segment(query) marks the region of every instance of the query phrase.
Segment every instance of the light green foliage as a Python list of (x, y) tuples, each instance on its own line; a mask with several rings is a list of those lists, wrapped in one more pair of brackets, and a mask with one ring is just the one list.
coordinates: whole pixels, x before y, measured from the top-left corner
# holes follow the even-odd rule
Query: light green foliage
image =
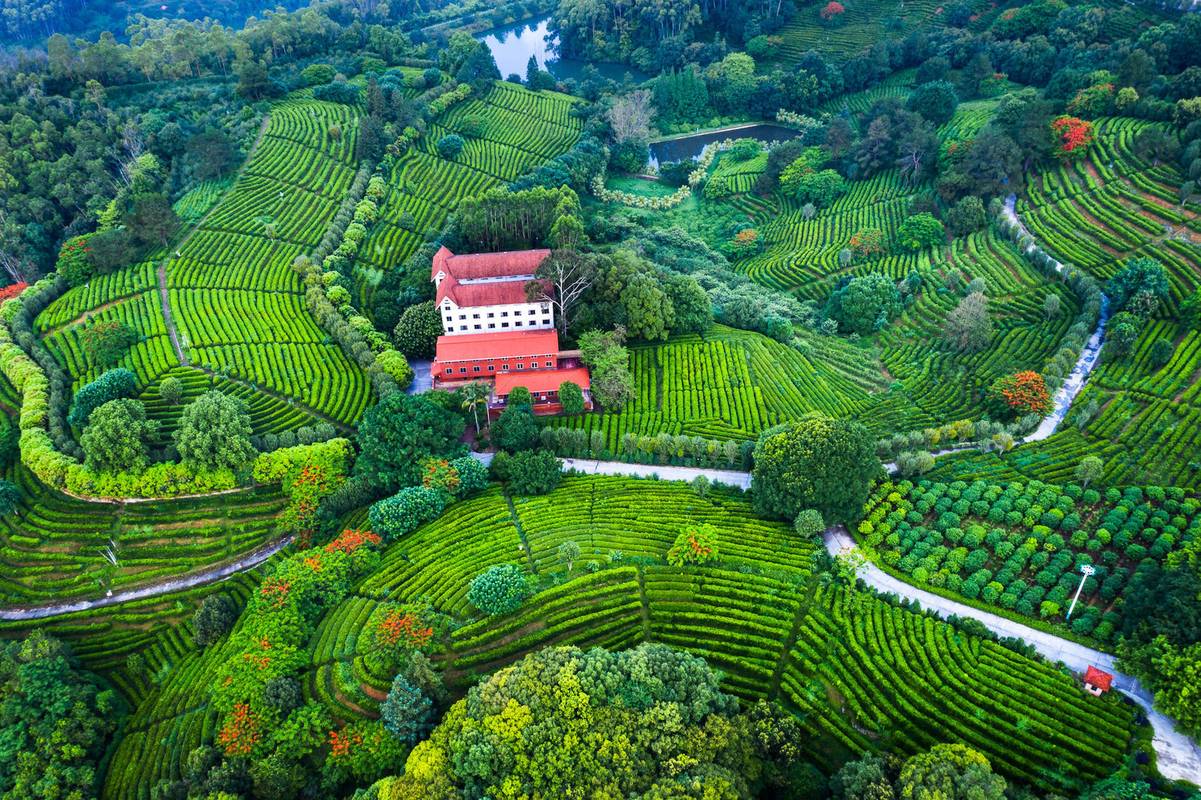
[(903, 765), (898, 786), (898, 796), (903, 800), (1002, 800), (1005, 796), (1006, 782), (1002, 777), (993, 774), (990, 763), (984, 755), (962, 744), (938, 744), (927, 752), (912, 757)]
[(871, 273), (864, 276), (852, 278), (848, 284), (831, 295), (827, 310), (828, 315), (839, 323), (839, 330), (866, 334), (882, 329), (900, 313), (901, 307), (900, 293), (895, 283), (886, 276), (878, 273)]
[(478, 609), (489, 615), (505, 614), (517, 610), (529, 595), (530, 590), (525, 574), (521, 568), (512, 564), (503, 564), (490, 567), (472, 580), (467, 595), (468, 601)]
[[(744, 775), (749, 768), (747, 730), (733, 723), (738, 703), (719, 688), (717, 676), (702, 660), (661, 645), (646, 644), (622, 653), (564, 647), (544, 650), (493, 676), (450, 710), (429, 740), (418, 745), (407, 760), (404, 776), (383, 783), (381, 794), (394, 800), (439, 797), (448, 789), (467, 795), (500, 796), (508, 781), (520, 781), (531, 794), (548, 797), (680, 797), (680, 785), (704, 787), (704, 797), (735, 798), (748, 796)], [(659, 753), (675, 752), (684, 772), (671, 768)]]
[(158, 426), (156, 422), (147, 420), (145, 408), (140, 401), (129, 399), (112, 400), (99, 407), (91, 414), (87, 427), (80, 440), (86, 456), (85, 465), (95, 472), (119, 471), (140, 472), (149, 465), (148, 444), (155, 434)]
[(236, 398), (211, 390), (198, 398), (184, 409), (179, 429), (175, 433), (175, 442), (184, 464), (195, 470), (244, 469), (253, 459), (255, 452), (250, 442), (251, 426), (245, 404)]
[(903, 251), (914, 252), (944, 243), (946, 234), (942, 223), (930, 214), (924, 212), (912, 216), (906, 219), (897, 230), (895, 240), (897, 248)]

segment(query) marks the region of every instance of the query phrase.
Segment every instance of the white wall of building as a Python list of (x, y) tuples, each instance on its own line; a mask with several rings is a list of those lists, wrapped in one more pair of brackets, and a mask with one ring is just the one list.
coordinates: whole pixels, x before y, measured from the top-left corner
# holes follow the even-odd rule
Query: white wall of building
[(459, 308), (449, 297), (443, 299), (439, 308), (445, 335), (457, 335), (550, 329), (554, 327), (552, 304), (541, 302)]

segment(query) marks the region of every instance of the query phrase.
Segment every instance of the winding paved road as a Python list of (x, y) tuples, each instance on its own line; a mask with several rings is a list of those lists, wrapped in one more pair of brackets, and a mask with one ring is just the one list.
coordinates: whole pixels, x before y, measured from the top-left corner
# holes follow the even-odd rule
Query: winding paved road
[[(1151, 694), (1135, 678), (1116, 671), (1114, 656), (1030, 627), (1001, 616), (969, 606), (915, 587), (888, 573), (868, 560), (858, 569), (858, 577), (876, 590), (918, 601), (923, 608), (933, 610), (944, 616), (955, 615), (974, 618), (1000, 636), (1020, 639), (1030, 644), (1051, 662), (1061, 662), (1075, 672), (1083, 673), (1090, 664), (1114, 674), (1114, 688), (1128, 696), (1144, 710), (1154, 730), (1153, 744), (1157, 755), (1157, 765), (1162, 775), (1170, 780), (1187, 780), (1201, 785), (1201, 747), (1175, 728), (1175, 721), (1153, 708)], [(831, 555), (846, 555), (858, 547), (852, 536), (840, 525), (827, 530), (824, 535), (825, 546)]]
[(150, 598), (216, 582), (259, 565), (291, 543), (293, 537), (289, 536), (257, 550), (239, 559), (158, 583), (121, 591), (100, 598), (26, 607), (13, 607), (0, 609), (0, 620), (11, 621), (28, 621), (95, 609), (131, 601)]

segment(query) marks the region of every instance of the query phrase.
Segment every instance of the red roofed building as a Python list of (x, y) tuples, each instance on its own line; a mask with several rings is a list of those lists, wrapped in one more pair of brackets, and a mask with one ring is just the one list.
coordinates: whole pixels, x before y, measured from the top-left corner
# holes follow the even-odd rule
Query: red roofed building
[(434, 256), (430, 276), (436, 287), (435, 303), (441, 316), (445, 335), (465, 335), (501, 331), (554, 329), (553, 309), (550, 303), (528, 300), (525, 287), (534, 279), (537, 268), (551, 253), (547, 249), (493, 253), (455, 255), (444, 246)]
[(1090, 665), (1087, 668), (1084, 678), (1084, 683), (1086, 690), (1096, 696), (1100, 696), (1105, 692), (1110, 690), (1114, 676), (1095, 667)]
[(578, 384), (584, 392), (586, 408), (591, 408), (589, 371), (579, 363), (578, 352), (560, 352), (551, 303), (527, 301), (525, 288), (550, 250), (537, 250), (500, 253), (456, 255), (443, 246), (434, 257), (430, 276), (436, 287), (436, 304), (442, 318), (444, 334), (438, 338), (435, 358), (431, 370), (435, 386), (448, 387), (480, 380), (495, 384), (489, 407), (493, 412), (503, 408), (511, 391), (519, 385), (531, 390), (537, 413), (555, 413), (561, 409), (558, 403), (558, 386), (569, 381)]

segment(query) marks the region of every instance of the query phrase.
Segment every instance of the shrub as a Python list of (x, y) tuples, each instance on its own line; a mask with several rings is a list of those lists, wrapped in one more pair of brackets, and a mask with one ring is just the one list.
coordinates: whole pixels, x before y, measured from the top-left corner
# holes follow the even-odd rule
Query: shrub
[(562, 462), (549, 450), (519, 452), (509, 460), (507, 466), (507, 484), (510, 492), (517, 495), (528, 496), (546, 494), (558, 486), (562, 480)]
[(534, 448), (539, 443), (539, 429), (531, 407), (525, 404), (515, 404), (510, 400), (505, 409), (491, 425), (491, 438), (496, 447), (507, 452), (516, 453)]
[(445, 508), (448, 501), (445, 493), (439, 490), (422, 487), (405, 487), (391, 497), (374, 503), (369, 510), (369, 520), (372, 531), (384, 537), (386, 541), (392, 541), (411, 532), (424, 523), (436, 518)]
[(193, 640), (199, 647), (204, 648), (216, 642), (231, 630), (238, 617), (239, 611), (233, 600), (224, 594), (214, 594), (206, 597), (193, 615)]
[(179, 378), (172, 376), (168, 376), (161, 381), (159, 387), (159, 395), (163, 402), (170, 406), (176, 406), (181, 402), (183, 394), (183, 387), (182, 382)]
[(716, 542), (717, 531), (711, 524), (701, 524), (703, 525), (686, 528), (678, 534), (671, 548), (667, 551), (666, 558), (671, 566), (702, 565), (715, 561), (718, 557)]
[(518, 566), (510, 564), (492, 566), (473, 579), (468, 590), (467, 598), (476, 608), (490, 616), (509, 613), (518, 610), (531, 592), (524, 571)]
[(463, 138), (457, 134), (452, 133), (444, 136), (439, 139), (437, 143), (437, 149), (440, 156), (445, 159), (452, 160), (458, 156), (462, 151), (465, 145)]
[(91, 382), (83, 386), (76, 394), (67, 419), (72, 426), (82, 426), (87, 422), (92, 412), (101, 405), (115, 399), (134, 397), (137, 393), (137, 379), (132, 371), (122, 368), (107, 371)]
[(820, 537), (826, 528), (822, 513), (816, 509), (808, 508), (798, 513), (794, 521), (794, 530), (803, 537), (808, 538)]
[(202, 395), (184, 409), (179, 427), (174, 436), (183, 464), (196, 471), (211, 471), (223, 469), (240, 470), (252, 462), (256, 452), (250, 442), (252, 429), (246, 405), (240, 399), (212, 390)]

